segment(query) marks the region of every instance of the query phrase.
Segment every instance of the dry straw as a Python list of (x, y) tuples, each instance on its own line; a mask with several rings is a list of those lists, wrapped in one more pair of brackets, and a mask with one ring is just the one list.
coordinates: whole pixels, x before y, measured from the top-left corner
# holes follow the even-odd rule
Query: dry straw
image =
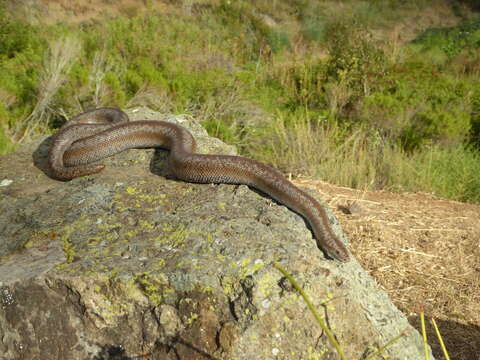
[(15, 138), (22, 140), (30, 136), (38, 129), (47, 129), (48, 122), (53, 111), (50, 106), (56, 94), (65, 81), (67, 75), (81, 48), (79, 40), (74, 37), (66, 37), (50, 43), (49, 50), (44, 59), (44, 63), (43, 70), (37, 91), (37, 102), (32, 112), (22, 121), (20, 121), (16, 129)]

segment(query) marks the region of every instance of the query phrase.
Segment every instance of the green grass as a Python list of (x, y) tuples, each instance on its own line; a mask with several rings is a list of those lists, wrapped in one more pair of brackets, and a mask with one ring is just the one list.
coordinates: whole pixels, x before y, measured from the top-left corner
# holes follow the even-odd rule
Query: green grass
[(396, 163), (396, 166), (391, 166), (391, 176), (389, 183), (392, 188), (399, 187), (403, 190), (414, 191), (427, 191), (441, 197), (467, 202), (475, 202), (480, 203), (480, 179), (478, 175), (480, 172), (480, 153), (472, 148), (461, 145), (451, 148), (446, 148), (436, 145), (400, 158)]
[(461, 53), (461, 51), (465, 49), (471, 49), (475, 51), (480, 45), (480, 17), (476, 16), (464, 22), (458, 26), (442, 28), (430, 28), (419, 36), (417, 38), (413, 43), (417, 45), (423, 52), (438, 51), (443, 53), (445, 61), (450, 60)]
[[(222, 1), (206, 0), (162, 13), (151, 10), (149, 16), (119, 17), (89, 25), (27, 25), (0, 8), (0, 154), (12, 151), (17, 142), (37, 132), (48, 132), (64, 121), (64, 114), (74, 115), (88, 108), (103, 106), (128, 107), (143, 104), (164, 112), (189, 113), (201, 120), (210, 133), (238, 146), (241, 153), (273, 164), (287, 172), (309, 174), (333, 183), (360, 188), (431, 191), (438, 195), (465, 201), (480, 201), (480, 187), (475, 179), (479, 166), (480, 130), (480, 49), (478, 17), (469, 19), (457, 27), (428, 30), (411, 44), (398, 45), (395, 56), (372, 34), (393, 24), (395, 18), (417, 12), (431, 5), (432, 1), (361, 1), (323, 2), (278, 0), (274, 2)], [(78, 52), (61, 53), (57, 41), (78, 43)]]
[[(320, 315), (305, 291), (290, 273), (278, 263), (273, 263), (272, 266), (278, 270), (289, 281), (293, 287), (300, 295), (322, 330), (326, 335), (327, 339), (338, 355), (342, 360), (346, 360), (347, 358), (341, 345), (340, 345), (326, 322), (324, 317)], [(412, 330), (407, 328), (398, 335), (391, 339), (385, 344), (380, 347), (376, 348), (372, 351), (367, 350), (368, 354), (367, 356), (361, 356), (362, 359), (367, 360), (379, 358), (385, 358), (382, 354), (386, 349), (407, 335)], [(427, 335), (425, 323), (425, 315), (423, 309), (421, 309), (420, 313), (422, 336), (424, 348), (424, 357), (426, 360), (430, 359), (430, 349), (427, 340)], [(432, 318), (431, 321), (435, 329), (436, 335), (441, 347), (445, 359), (450, 360), (449, 354), (446, 348), (441, 334), (438, 328), (434, 318)]]
[(480, 177), (480, 153), (472, 147), (461, 144), (450, 146), (438, 144), (423, 147), (413, 152), (406, 151), (396, 142), (383, 138), (379, 132), (366, 128), (358, 128), (354, 131), (328, 119), (320, 117), (313, 119), (302, 116), (295, 117), (295, 122), (278, 116), (272, 124), (270, 136), (265, 142), (252, 149), (252, 156), (273, 165), (281, 170), (320, 178), (328, 182), (344, 186), (368, 190), (383, 189), (394, 191), (419, 191), (430, 192), (441, 197), (468, 202), (480, 202)]

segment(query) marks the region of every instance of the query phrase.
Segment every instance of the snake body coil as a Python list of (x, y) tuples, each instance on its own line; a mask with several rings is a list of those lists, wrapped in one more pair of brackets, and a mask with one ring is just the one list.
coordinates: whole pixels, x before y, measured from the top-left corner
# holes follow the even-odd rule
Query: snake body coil
[(198, 183), (213, 183), (244, 184), (260, 190), (304, 217), (309, 223), (319, 246), (332, 258), (342, 261), (349, 261), (349, 253), (345, 246), (333, 231), (324, 209), (314, 198), (298, 188), (289, 181), (277, 170), (258, 161), (238, 156), (195, 154), (195, 140), (189, 131), (179, 125), (162, 121), (139, 121), (129, 122), (126, 114), (120, 110), (111, 108), (102, 108), (81, 114), (63, 126), (55, 136), (49, 155), (49, 163), (55, 178), (67, 180), (101, 171), (105, 165), (93, 163), (99, 160), (130, 148), (162, 147), (170, 150), (168, 164), (173, 175), (180, 180)]

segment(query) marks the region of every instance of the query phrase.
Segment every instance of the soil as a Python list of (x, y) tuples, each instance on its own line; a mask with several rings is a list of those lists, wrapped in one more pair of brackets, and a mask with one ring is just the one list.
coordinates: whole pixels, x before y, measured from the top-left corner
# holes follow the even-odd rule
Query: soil
[(351, 244), (352, 253), (388, 294), (397, 307), (407, 315), (411, 324), (421, 331), (420, 312), (424, 312), (427, 319), (427, 330), (428, 340), (438, 360), (443, 358), (431, 319), (435, 319), (451, 358), (461, 360), (480, 360), (480, 205), (463, 203), (437, 198), (429, 194), (397, 194), (381, 191), (364, 191), (334, 186), (329, 184), (300, 178), (295, 181), (298, 185), (316, 189), (336, 213)]

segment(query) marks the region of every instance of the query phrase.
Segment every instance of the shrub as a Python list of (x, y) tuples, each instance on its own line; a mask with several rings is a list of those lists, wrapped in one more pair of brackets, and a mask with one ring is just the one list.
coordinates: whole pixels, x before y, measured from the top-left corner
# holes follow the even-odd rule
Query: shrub
[[(23, 119), (28, 117), (42, 98), (39, 93), (45, 50), (50, 39), (64, 36), (75, 31), (82, 45), (81, 54), (72, 60), (70, 72), (62, 72), (66, 82), (58, 82), (44, 108), (56, 109), (56, 119), (96, 106), (129, 106), (146, 103), (163, 111), (187, 112), (204, 122), (210, 133), (238, 146), (241, 152), (275, 164), (283, 170), (319, 175), (328, 181), (348, 186), (381, 188), (392, 187), (428, 190), (427, 180), (408, 184), (407, 175), (394, 175), (401, 169), (412, 167), (411, 158), (425, 166), (427, 149), (459, 149), (462, 142), (480, 143), (480, 96), (478, 82), (478, 30), (473, 20), (461, 27), (433, 32), (402, 49), (402, 57), (391, 63), (366, 25), (381, 25), (403, 11), (421, 6), (425, 1), (342, 1), (335, 4), (302, 0), (269, 2), (264, 0), (258, 2), (218, 0), (192, 4), (174, 9), (172, 13), (150, 11), (148, 15), (113, 19), (86, 26), (42, 26), (42, 32), (37, 26), (20, 24), (9, 18), (0, 16), (0, 53), (0, 129), (0, 152), (7, 148), (5, 137)], [(475, 156), (465, 155), (469, 150), (462, 149), (455, 156), (464, 157), (464, 168), (475, 169)], [(446, 152), (438, 155), (439, 163), (454, 158)], [(405, 174), (416, 179), (421, 177), (405, 170)], [(378, 13), (387, 14), (379, 20)], [(60, 122), (50, 121), (50, 127)]]
[(35, 27), (15, 19), (4, 10), (0, 3), (0, 60), (5, 59), (10, 59), (14, 57), (18, 54), (29, 50), (35, 52), (42, 46), (42, 39), (39, 37)]
[(473, 89), (472, 85), (462, 80), (438, 73), (429, 66), (416, 64), (412, 64), (408, 70), (404, 70), (390, 76), (386, 83), (387, 87), (367, 96), (362, 106), (362, 120), (377, 129), (385, 136), (394, 141), (399, 140), (406, 151), (412, 151), (419, 148), (423, 145), (438, 142), (458, 144), (467, 139), (471, 124), (471, 98)]
[(477, 85), (473, 94), (472, 99), (471, 123), (471, 130), (469, 139), (471, 144), (475, 147), (480, 150), (480, 84), (477, 83)]
[(330, 24), (327, 33), (327, 45), (329, 52), (329, 58), (327, 62), (327, 76), (326, 80), (332, 89), (348, 89), (348, 91), (343, 91), (344, 96), (341, 100), (341, 107), (338, 101), (334, 102), (334, 108), (336, 115), (340, 119), (349, 120), (362, 102), (364, 97), (377, 89), (385, 76), (388, 69), (388, 61), (382, 50), (375, 45), (369, 32), (353, 20), (340, 20)]
[(457, 26), (445, 28), (430, 28), (416, 38), (412, 43), (418, 46), (420, 52), (427, 52), (432, 53), (436, 51), (442, 51), (445, 56), (445, 62), (451, 61), (453, 59), (462, 52), (465, 48), (476, 49), (480, 48), (480, 17), (477, 16)]

